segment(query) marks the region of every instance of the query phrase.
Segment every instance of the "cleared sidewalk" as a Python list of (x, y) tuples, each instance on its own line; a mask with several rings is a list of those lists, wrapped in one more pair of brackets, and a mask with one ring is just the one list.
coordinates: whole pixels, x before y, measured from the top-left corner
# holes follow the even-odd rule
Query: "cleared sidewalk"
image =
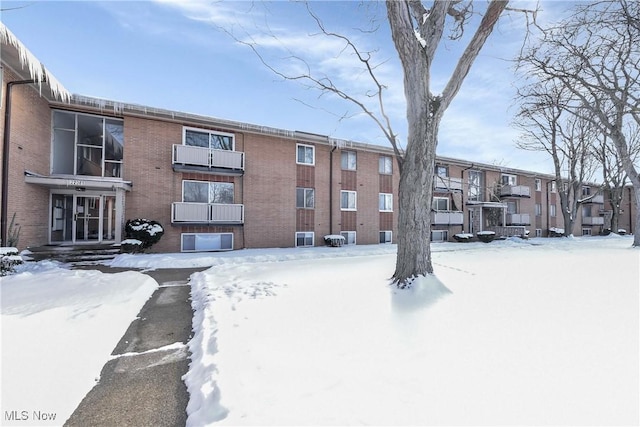
[[(67, 421), (64, 426), (175, 426), (185, 425), (188, 394), (182, 378), (188, 369), (188, 350), (186, 345), (192, 334), (192, 313), (188, 280), (191, 274), (207, 268), (161, 269), (143, 272), (156, 280), (160, 286), (143, 307), (113, 351), (112, 358), (103, 368), (99, 380)], [(89, 266), (81, 268), (100, 270), (105, 273), (114, 273), (126, 270), (99, 266)]]

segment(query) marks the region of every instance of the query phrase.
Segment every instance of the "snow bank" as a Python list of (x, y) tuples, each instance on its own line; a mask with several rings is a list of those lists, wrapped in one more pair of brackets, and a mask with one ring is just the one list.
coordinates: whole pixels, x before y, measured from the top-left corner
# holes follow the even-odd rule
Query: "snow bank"
[[(102, 367), (108, 360), (113, 349), (143, 305), (159, 285), (151, 277), (135, 272), (126, 272), (115, 274), (103, 274), (97, 271), (67, 270), (52, 262), (28, 263), (20, 269), (21, 273), (0, 278), (2, 337), (2, 393), (0, 397), (3, 425), (13, 425), (6, 414), (16, 410), (19, 417), (25, 414), (30, 422), (40, 425), (62, 425), (99, 378)], [(49, 415), (46, 423), (35, 418), (39, 412)], [(25, 425), (24, 421), (13, 424)]]

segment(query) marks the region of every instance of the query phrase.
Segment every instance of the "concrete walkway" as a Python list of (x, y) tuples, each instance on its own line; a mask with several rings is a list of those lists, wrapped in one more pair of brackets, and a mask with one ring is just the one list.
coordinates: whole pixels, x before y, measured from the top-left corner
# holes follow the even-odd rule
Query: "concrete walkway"
[[(112, 352), (113, 358), (103, 367), (99, 381), (86, 396), (64, 426), (184, 426), (186, 421), (186, 408), (189, 396), (181, 377), (188, 371), (188, 350), (186, 345), (192, 334), (192, 314), (188, 281), (190, 275), (205, 268), (195, 269), (161, 269), (145, 272), (159, 283), (160, 287), (146, 303)], [(99, 270), (108, 274), (127, 270), (94, 265), (77, 268)]]

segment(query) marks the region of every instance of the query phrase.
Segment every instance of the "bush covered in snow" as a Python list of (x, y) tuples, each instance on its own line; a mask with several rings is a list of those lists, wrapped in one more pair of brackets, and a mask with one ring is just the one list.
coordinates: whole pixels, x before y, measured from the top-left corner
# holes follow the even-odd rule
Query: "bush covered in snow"
[(161, 224), (157, 221), (139, 218), (131, 219), (126, 222), (125, 229), (126, 240), (121, 243), (122, 249), (128, 252), (141, 252), (149, 248), (158, 242), (164, 233), (164, 230)]
[(18, 265), (23, 263), (22, 257), (18, 254), (18, 250), (14, 247), (2, 247), (0, 250), (0, 276), (4, 276), (14, 271), (14, 267)]

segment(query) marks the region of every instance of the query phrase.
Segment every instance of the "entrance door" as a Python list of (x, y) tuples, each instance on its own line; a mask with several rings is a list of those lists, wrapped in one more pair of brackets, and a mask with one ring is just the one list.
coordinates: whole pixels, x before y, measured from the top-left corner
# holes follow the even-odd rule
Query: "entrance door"
[(94, 195), (52, 194), (51, 230), (50, 237), (50, 242), (71, 243), (97, 243), (116, 239), (116, 197), (111, 195)]
[(75, 230), (75, 242), (97, 242), (102, 240), (101, 227), (102, 229), (101, 218), (102, 213), (101, 204), (102, 196), (75, 196), (75, 212), (74, 216)]

